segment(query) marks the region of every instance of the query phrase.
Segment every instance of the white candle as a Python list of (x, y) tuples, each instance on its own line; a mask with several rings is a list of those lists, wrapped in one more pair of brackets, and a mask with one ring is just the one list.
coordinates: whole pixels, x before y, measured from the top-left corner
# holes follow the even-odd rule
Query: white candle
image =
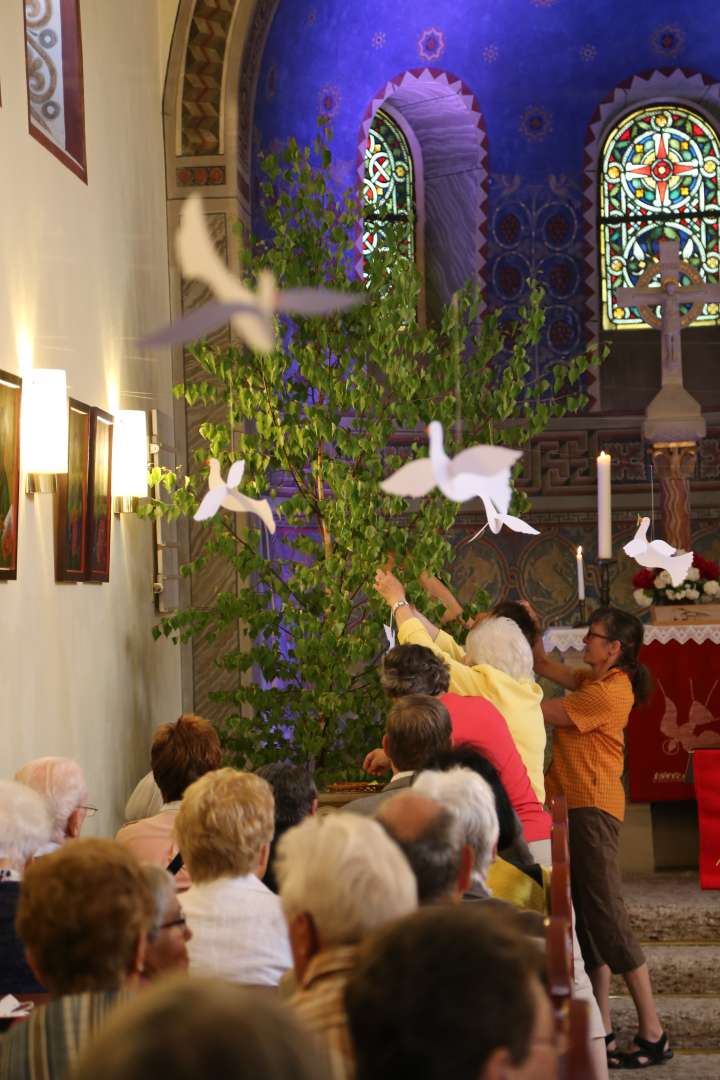
[(598, 509), (598, 559), (612, 559), (611, 493), (611, 456), (602, 451), (596, 460), (597, 467)]
[(578, 546), (576, 554), (577, 568), (577, 577), (578, 599), (581, 601), (585, 599), (584, 563), (582, 550), (582, 546)]

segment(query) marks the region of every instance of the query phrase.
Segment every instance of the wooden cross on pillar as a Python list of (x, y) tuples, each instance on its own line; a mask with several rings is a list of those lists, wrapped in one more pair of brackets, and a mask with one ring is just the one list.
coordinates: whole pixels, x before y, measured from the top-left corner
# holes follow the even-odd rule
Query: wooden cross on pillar
[[(720, 312), (720, 285), (705, 284), (696, 269), (680, 258), (678, 240), (662, 240), (659, 244), (660, 287), (650, 287), (650, 282), (658, 270), (658, 263), (654, 261), (649, 265), (638, 280), (635, 286), (617, 289), (616, 296), (619, 303), (628, 306), (637, 306), (645, 322), (661, 330), (662, 386), (683, 385), (680, 331), (698, 317), (698, 305), (716, 304)], [(686, 287), (679, 284), (679, 276), (681, 272), (691, 279), (692, 284)], [(688, 304), (692, 305), (685, 314), (681, 316), (680, 307)], [(659, 319), (654, 310), (658, 306), (662, 307)]]

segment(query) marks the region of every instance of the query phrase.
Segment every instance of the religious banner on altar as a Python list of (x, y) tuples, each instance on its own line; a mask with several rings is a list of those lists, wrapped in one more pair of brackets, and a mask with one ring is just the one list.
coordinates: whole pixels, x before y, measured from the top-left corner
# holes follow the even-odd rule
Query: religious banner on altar
[(689, 627), (685, 629), (686, 640), (654, 640), (642, 647), (641, 660), (652, 671), (656, 684), (655, 692), (647, 704), (632, 710), (626, 734), (628, 751), (630, 797), (634, 801), (663, 801), (695, 798), (694, 785), (685, 781), (690, 750), (720, 745), (720, 625), (708, 633), (692, 635)]
[[(630, 797), (634, 802), (694, 800), (696, 796), (694, 785), (686, 780), (690, 749), (720, 747), (720, 624), (707, 625), (645, 626), (641, 660), (651, 671), (657, 687), (647, 705), (632, 710), (626, 732)], [(552, 627), (544, 635), (546, 651), (557, 650), (571, 666), (581, 666), (585, 628)]]

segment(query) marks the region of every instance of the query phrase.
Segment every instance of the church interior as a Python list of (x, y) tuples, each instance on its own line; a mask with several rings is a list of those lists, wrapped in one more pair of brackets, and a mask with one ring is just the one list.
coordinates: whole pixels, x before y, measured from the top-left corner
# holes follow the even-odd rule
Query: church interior
[[(391, 5), (319, 0), (4, 0), (0, 7), (0, 273), (0, 965), (32, 970), (32, 985), (0, 976), (0, 1077), (144, 1077), (142, 1053), (111, 1054), (113, 1030), (141, 1049), (147, 1024), (194, 1019), (166, 1063), (173, 1075), (352, 1077), (588, 1077), (663, 1064), (663, 1076), (704, 1079), (720, 1075), (720, 469), (720, 11), (711, 0), (630, 8), (619, 0), (397, 1)], [(40, 891), (63, 907), (67, 879), (139, 874), (138, 859), (176, 874), (162, 921), (133, 941), (178, 936), (174, 978), (115, 1006), (116, 982), (53, 975)], [(475, 986), (451, 944), (462, 929), (483, 967), (522, 966), (508, 999), (537, 990), (548, 1010), (552, 1060), (533, 1004), (526, 1042), (490, 1042), (472, 1064), (457, 1048), (474, 1037), (468, 1006), (411, 994), (392, 964), (443, 951), (448, 985)], [(459, 837), (476, 799), (491, 798), (489, 871), (479, 855), (457, 899), (487, 899), (544, 918), (541, 977), (523, 960), (528, 924), (455, 921), (426, 901), (413, 858), (423, 817)], [(55, 1001), (82, 990), (94, 1034), (82, 1056), (33, 1058), (3, 993), (29, 1003), (36, 1040)], [(212, 890), (242, 881), (229, 904), (245, 911), (238, 935), (260, 958), (234, 969), (209, 906)], [(322, 871), (321, 832), (282, 814), (282, 765), (311, 792), (304, 816), (332, 831)], [(459, 758), (433, 765), (466, 743), (488, 759), (525, 855), (504, 852), (502, 811), (489, 776)], [(55, 831), (19, 858), (43, 823), (19, 785), (47, 796)], [(53, 792), (73, 766), (78, 784), (59, 834)], [(233, 799), (244, 809), (216, 852), (209, 836)], [(123, 969), (123, 985), (155, 982), (148, 962)], [(425, 755), (407, 750), (423, 724), (435, 732)], [(505, 780), (513, 760), (533, 810)], [(475, 1014), (500, 994), (477, 981)], [(496, 719), (509, 757), (487, 746)], [(160, 817), (170, 830), (132, 839)], [(236, 987), (275, 986), (272, 998)], [(212, 1023), (223, 1026), (212, 1065)], [(448, 722), (454, 750), (434, 731)]]

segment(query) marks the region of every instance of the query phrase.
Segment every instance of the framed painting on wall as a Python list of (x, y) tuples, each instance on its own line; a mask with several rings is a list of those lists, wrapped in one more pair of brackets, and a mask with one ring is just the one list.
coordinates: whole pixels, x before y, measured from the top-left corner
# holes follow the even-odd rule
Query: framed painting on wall
[(22, 388), (22, 380), (15, 375), (0, 370), (0, 580), (16, 579), (17, 573), (18, 512), (19, 506), (20, 412)]
[(84, 581), (87, 573), (88, 493), (91, 407), (70, 398), (69, 405), (68, 453), (68, 474), (59, 476), (56, 510), (55, 581)]
[(110, 566), (110, 546), (112, 510), (111, 487), (113, 416), (94, 406), (91, 411), (90, 440), (90, 468), (87, 542), (88, 548), (86, 581), (109, 582)]

